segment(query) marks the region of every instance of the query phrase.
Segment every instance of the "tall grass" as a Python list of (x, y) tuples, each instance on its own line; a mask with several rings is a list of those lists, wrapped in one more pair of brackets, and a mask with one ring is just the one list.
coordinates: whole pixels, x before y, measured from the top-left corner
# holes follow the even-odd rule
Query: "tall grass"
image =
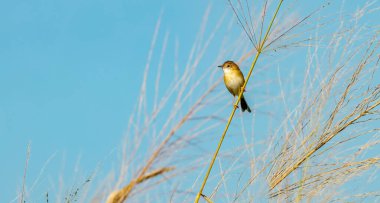
[[(368, 1), (354, 13), (345, 13), (343, 3), (339, 12), (331, 13), (325, 11), (334, 6), (324, 2), (310, 11), (300, 14), (296, 12), (298, 1), (284, 1), (275, 21), (270, 20), (276, 10), (279, 1), (237, 1), (225, 1), (227, 10), (218, 17), (217, 23), (208, 22), (214, 14), (211, 7), (207, 8), (192, 46), (188, 52), (182, 53), (181, 42), (170, 32), (162, 29), (161, 22), (165, 20), (164, 14), (158, 19), (147, 58), (139, 96), (125, 132), (125, 138), (121, 142), (119, 161), (107, 177), (99, 177), (101, 173), (95, 173), (85, 185), (95, 189), (89, 190), (78, 187), (70, 201), (91, 202), (192, 202), (197, 195), (204, 196), (199, 201), (218, 202), (331, 202), (370, 200), (379, 200), (379, 194), (375, 187), (378, 180), (380, 129), (379, 40), (379, 27), (367, 23), (367, 15), (380, 12), (375, 1)], [(228, 59), (236, 60), (246, 75), (253, 76), (247, 84), (245, 96), (253, 108), (252, 114), (241, 114), (231, 103), (232, 98), (225, 89), (221, 79), (222, 73), (216, 67)], [(227, 122), (231, 122), (223, 146), (214, 157), (214, 167), (209, 174), (207, 185), (203, 179), (215, 148)], [(247, 69), (256, 55), (256, 68)], [(27, 199), (23, 188), (19, 200)], [(232, 109), (234, 118), (227, 119)], [(361, 184), (367, 186), (359, 189), (355, 186)], [(112, 165), (105, 160), (102, 164)]]

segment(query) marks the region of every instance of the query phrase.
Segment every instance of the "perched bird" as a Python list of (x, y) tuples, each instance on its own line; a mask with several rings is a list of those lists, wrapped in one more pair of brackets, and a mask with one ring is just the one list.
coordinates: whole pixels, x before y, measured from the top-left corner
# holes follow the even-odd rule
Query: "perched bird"
[[(239, 95), (240, 92), (245, 81), (244, 77), (238, 65), (232, 61), (225, 61), (223, 65), (217, 66), (223, 69), (224, 75), (224, 81), (225, 85), (228, 90), (234, 97)], [(241, 106), (243, 113), (246, 109), (248, 112), (252, 112), (246, 101), (244, 97), (244, 95), (242, 95), (240, 103), (241, 103)]]

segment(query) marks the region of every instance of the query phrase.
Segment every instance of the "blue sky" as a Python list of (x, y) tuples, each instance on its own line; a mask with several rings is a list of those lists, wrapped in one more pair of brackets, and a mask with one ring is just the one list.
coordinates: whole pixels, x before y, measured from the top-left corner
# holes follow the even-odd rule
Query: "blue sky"
[(49, 176), (50, 172), (55, 170), (59, 173), (51, 173), (51, 179), (56, 182), (60, 173), (65, 177), (71, 177), (75, 165), (79, 158), (85, 172), (91, 172), (101, 160), (108, 156), (119, 144), (127, 125), (129, 115), (134, 107), (143, 75), (144, 67), (156, 22), (161, 13), (165, 13), (163, 29), (175, 30), (181, 39), (195, 38), (192, 32), (198, 29), (198, 24), (208, 3), (200, 1), (186, 4), (175, 1), (86, 1), (0, 1), (0, 23), (1, 27), (0, 38), (0, 136), (2, 140), (0, 150), (0, 159), (3, 164), (0, 170), (1, 186), (0, 202), (7, 202), (14, 198), (21, 185), (26, 155), (27, 143), (31, 143), (31, 154), (28, 169), (27, 183), (31, 184), (36, 178), (45, 162), (54, 154), (56, 155), (43, 177)]
[[(32, 185), (47, 160), (54, 155), (42, 177), (46, 181), (57, 181), (59, 175), (71, 180), (75, 166), (79, 161), (81, 170), (86, 174), (91, 173), (103, 159), (107, 158), (118, 147), (126, 129), (129, 117), (135, 106), (154, 29), (158, 19), (162, 15), (160, 37), (167, 32), (181, 43), (180, 51), (185, 57), (194, 40), (204, 13), (208, 6), (211, 6), (210, 22), (215, 22), (229, 7), (227, 1), (196, 1), (188, 2), (171, 0), (161, 1), (145, 1), (133, 0), (127, 1), (85, 0), (75, 1), (71, 0), (47, 1), (40, 0), (32, 1), (17, 0), (0, 2), (0, 137), (0, 162), (4, 164), (0, 168), (0, 202), (7, 202), (15, 198), (21, 186), (26, 156), (27, 144), (31, 143), (31, 152), (28, 169), (27, 184)], [(313, 10), (319, 3), (304, 4), (308, 10)], [(357, 5), (347, 5), (347, 11), (356, 9)], [(44, 190), (44, 186), (39, 186), (37, 193)], [(235, 24), (235, 31), (240, 32), (240, 27)], [(370, 24), (374, 22), (375, 16), (368, 20)], [(36, 195), (36, 199), (42, 198)]]

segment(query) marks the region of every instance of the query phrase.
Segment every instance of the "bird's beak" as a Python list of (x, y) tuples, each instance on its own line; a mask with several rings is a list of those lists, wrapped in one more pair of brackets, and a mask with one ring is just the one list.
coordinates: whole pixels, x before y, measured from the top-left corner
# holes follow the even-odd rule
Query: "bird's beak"
[(224, 66), (222, 65), (217, 66), (220, 68), (221, 68)]

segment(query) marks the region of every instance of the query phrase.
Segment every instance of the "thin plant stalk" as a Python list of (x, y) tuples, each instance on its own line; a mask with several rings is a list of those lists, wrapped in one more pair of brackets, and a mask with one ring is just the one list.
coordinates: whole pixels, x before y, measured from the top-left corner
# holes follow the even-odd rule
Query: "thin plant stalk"
[(226, 134), (228, 130), (237, 108), (246, 86), (256, 64), (258, 59), (261, 54), (263, 50), (262, 50), (264, 46), (275, 19), (282, 4), (283, 0), (280, 0), (275, 12), (272, 18), (268, 28), (263, 39), (260, 43), (258, 47), (256, 55), (252, 63), (248, 74), (243, 85), (236, 101), (234, 105), (226, 126), (220, 139), (217, 147), (212, 158), (209, 166), (201, 186), (199, 191), (196, 196), (194, 203), (198, 203), (201, 196), (206, 196), (203, 194), (203, 190), (205, 186), (212, 169), (213, 166), (222, 144), (224, 140)]

